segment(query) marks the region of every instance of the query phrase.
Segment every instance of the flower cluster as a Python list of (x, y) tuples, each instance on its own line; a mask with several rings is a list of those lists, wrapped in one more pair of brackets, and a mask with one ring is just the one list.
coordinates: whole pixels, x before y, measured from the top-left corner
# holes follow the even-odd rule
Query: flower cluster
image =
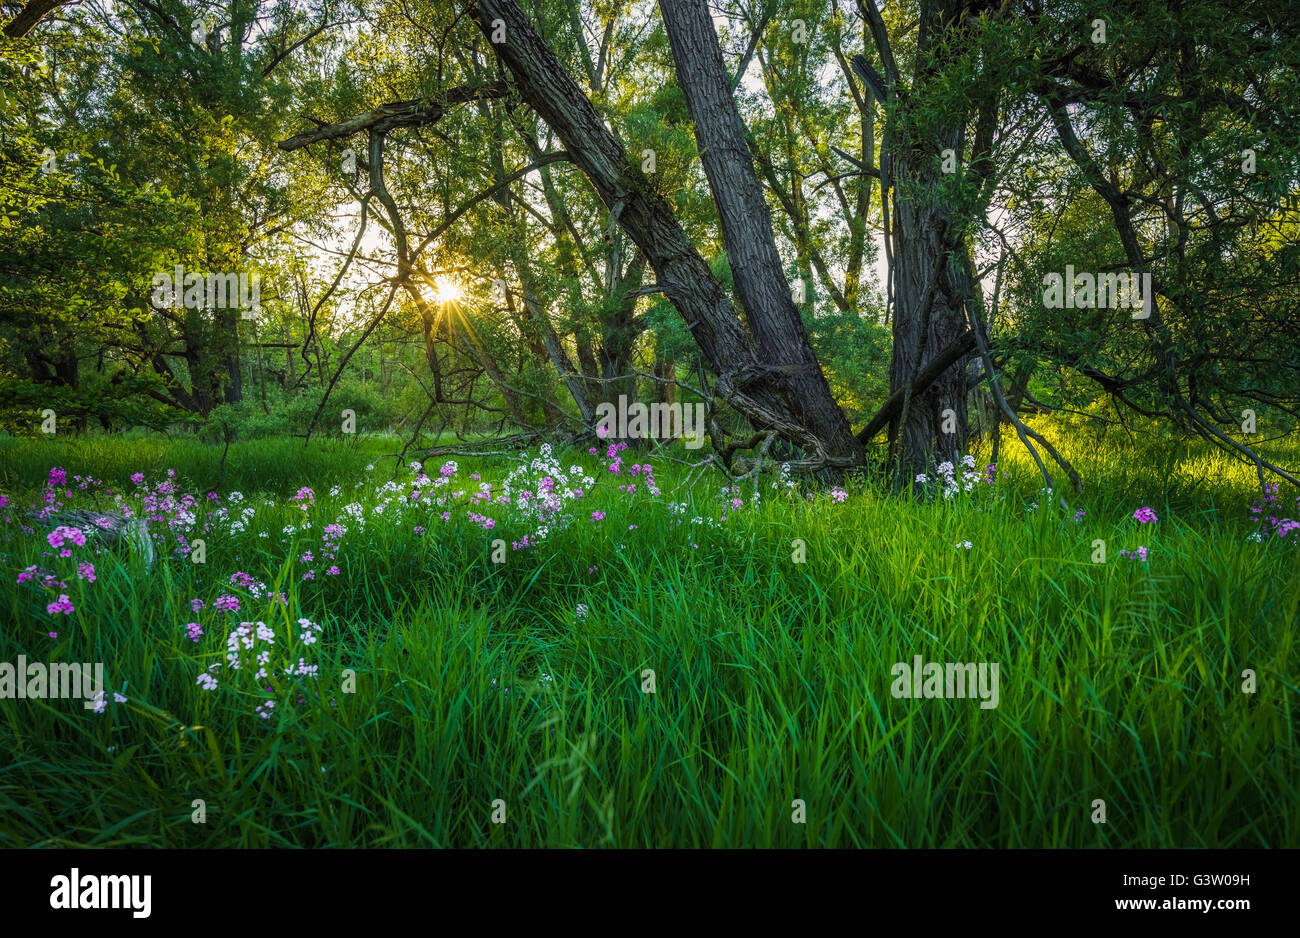
[[(1253, 521), (1258, 527), (1255, 533), (1250, 536), (1250, 540), (1261, 541), (1266, 537), (1285, 538), (1300, 532), (1300, 520), (1295, 520), (1288, 517), (1280, 517), (1280, 504), (1278, 496), (1279, 483), (1265, 483), (1263, 495), (1254, 501), (1249, 509)], [(1300, 497), (1297, 497), (1296, 504), (1297, 512), (1300, 513)], [(1300, 542), (1300, 536), (1295, 541)]]
[[(952, 461), (944, 461), (935, 467), (936, 479), (941, 493), (945, 499), (951, 499), (959, 493), (970, 493), (976, 485), (981, 483), (991, 485), (995, 480), (996, 469), (993, 464), (987, 465), (982, 473), (976, 470), (974, 455), (967, 454), (961, 457), (959, 461), (961, 468), (960, 472)], [(915, 482), (922, 485), (930, 485), (932, 480), (926, 473), (920, 473), (915, 478)]]

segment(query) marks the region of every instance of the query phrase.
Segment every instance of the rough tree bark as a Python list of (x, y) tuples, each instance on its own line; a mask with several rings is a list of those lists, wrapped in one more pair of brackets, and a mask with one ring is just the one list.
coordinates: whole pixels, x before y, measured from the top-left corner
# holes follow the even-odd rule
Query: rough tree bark
[[(855, 443), (819, 372), (809, 375), (803, 352), (780, 344), (789, 339), (789, 317), (765, 310), (758, 316), (747, 306), (759, 345), (757, 350), (738, 320), (729, 298), (676, 220), (669, 205), (654, 192), (592, 106), (513, 0), (478, 0), (470, 5), (468, 12), (490, 43), (497, 23), (504, 25), (505, 41), (490, 46), (513, 77), (520, 95), (562, 139), (575, 164), (586, 174), (608, 210), (642, 250), (657, 274), (657, 283), (680, 314), (718, 377), (717, 392), (760, 429), (771, 429), (805, 449), (815, 464), (848, 467), (862, 462), (862, 449)], [(774, 293), (770, 275), (760, 270), (751, 298), (756, 308)], [(823, 399), (818, 399), (818, 383), (825, 389)], [(785, 303), (791, 303), (788, 292), (782, 289)]]
[(661, 0), (660, 6), (676, 66), (676, 73), (692, 118), (702, 162), (718, 212), (726, 250), (735, 278), (736, 290), (764, 362), (790, 369), (773, 377), (813, 433), (824, 443), (828, 454), (861, 463), (864, 453), (831, 393), (793, 299), (775, 243), (769, 210), (755, 172), (740, 116), (736, 108), (711, 15), (705, 0)]

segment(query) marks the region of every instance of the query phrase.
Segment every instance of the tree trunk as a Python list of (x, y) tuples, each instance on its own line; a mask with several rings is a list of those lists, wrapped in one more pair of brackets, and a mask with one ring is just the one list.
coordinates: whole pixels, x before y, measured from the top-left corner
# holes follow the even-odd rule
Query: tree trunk
[(693, 122), (702, 162), (718, 212), (727, 253), (735, 278), (736, 289), (765, 364), (791, 367), (776, 379), (809, 430), (824, 444), (827, 454), (861, 463), (864, 454), (845, 417), (834, 400), (793, 299), (775, 243), (769, 210), (755, 172), (706, 0), (661, 0), (660, 4), (681, 85)]
[[(512, 75), (521, 97), (553, 128), (615, 219), (642, 250), (657, 273), (657, 283), (680, 314), (716, 374), (718, 392), (758, 428), (774, 430), (811, 452), (821, 464), (848, 466), (861, 462), (862, 450), (853, 440), (818, 367), (809, 374), (805, 350), (808, 341), (798, 317), (781, 308), (775, 313), (749, 311), (758, 324), (762, 358), (743, 329), (726, 294), (677, 221), (669, 205), (650, 185), (513, 0), (478, 0), (468, 12), (490, 42), (496, 20), (503, 22), (507, 40), (490, 46)], [(776, 270), (765, 274), (750, 298), (757, 303), (773, 295)], [(783, 305), (793, 307), (788, 290), (781, 286)]]

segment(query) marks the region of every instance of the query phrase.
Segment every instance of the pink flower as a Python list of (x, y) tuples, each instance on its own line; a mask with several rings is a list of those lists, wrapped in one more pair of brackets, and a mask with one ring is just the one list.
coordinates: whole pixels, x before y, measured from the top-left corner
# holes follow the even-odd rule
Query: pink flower
[(138, 472), (131, 475), (130, 479), (133, 484), (139, 485), (143, 483), (144, 479), (143, 473)]
[(83, 562), (78, 564), (78, 570), (77, 574), (78, 578), (90, 582), (94, 582), (96, 578), (95, 569), (92, 563)]
[(235, 612), (239, 610), (240, 606), (238, 598), (227, 594), (223, 594), (214, 600), (213, 607), (222, 611)]
[(340, 575), (340, 570), (337, 565), (333, 565), (326, 570), (327, 575), (335, 576)]
[(1149, 523), (1158, 521), (1157, 517), (1152, 509), (1144, 506), (1135, 511), (1132, 517), (1141, 523)]
[[(77, 546), (84, 546), (86, 542), (86, 537), (78, 528), (60, 525), (47, 535), (47, 541), (52, 548), (63, 548), (66, 541), (70, 540)], [(68, 550), (60, 556), (71, 556), (71, 552)]]
[(593, 523), (605, 520), (605, 513), (599, 510), (591, 512), (591, 520)]
[(66, 481), (66, 474), (65, 470), (59, 467), (52, 467), (49, 472), (47, 486), (52, 488), (65, 485)]
[(64, 614), (70, 614), (74, 612), (74, 607), (67, 594), (60, 594), (57, 600), (47, 605), (47, 613), (52, 615), (61, 613)]

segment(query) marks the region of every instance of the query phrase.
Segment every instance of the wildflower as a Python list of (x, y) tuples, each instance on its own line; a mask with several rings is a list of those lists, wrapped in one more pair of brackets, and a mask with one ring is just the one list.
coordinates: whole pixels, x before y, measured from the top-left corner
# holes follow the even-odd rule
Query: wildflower
[(125, 703), (129, 700), (127, 697), (115, 691), (113, 694), (114, 701), (117, 703)]
[(96, 578), (95, 569), (93, 564), (86, 562), (78, 563), (78, 569), (77, 574), (78, 578), (90, 582), (94, 582)]
[(238, 598), (228, 594), (223, 594), (213, 601), (213, 608), (229, 612), (235, 612), (239, 611), (240, 605)]
[(969, 539), (964, 541), (958, 542), (955, 546), (960, 549), (971, 550), (973, 546)]
[(192, 641), (197, 643), (202, 635), (203, 631), (198, 622), (189, 622), (185, 627), (187, 631), (187, 637)]
[(215, 690), (218, 685), (217, 680), (209, 674), (205, 672), (198, 675), (196, 682), (203, 689), (209, 691)]
[(1144, 506), (1135, 511), (1132, 517), (1141, 523), (1149, 523), (1158, 521), (1157, 517), (1152, 509)]
[(605, 513), (601, 511), (597, 510), (591, 513), (591, 521), (593, 523), (605, 520)]
[[(69, 540), (79, 547), (86, 544), (85, 534), (78, 528), (60, 525), (47, 535), (47, 541), (52, 548), (61, 548)], [(70, 556), (70, 551), (66, 551), (60, 556)]]
[(142, 484), (144, 480), (144, 475), (140, 472), (136, 472), (130, 476), (130, 480), (133, 484), (138, 485)]
[(57, 600), (47, 605), (47, 613), (52, 615), (55, 614), (64, 614), (69, 615), (74, 612), (74, 607), (67, 594), (60, 594)]

